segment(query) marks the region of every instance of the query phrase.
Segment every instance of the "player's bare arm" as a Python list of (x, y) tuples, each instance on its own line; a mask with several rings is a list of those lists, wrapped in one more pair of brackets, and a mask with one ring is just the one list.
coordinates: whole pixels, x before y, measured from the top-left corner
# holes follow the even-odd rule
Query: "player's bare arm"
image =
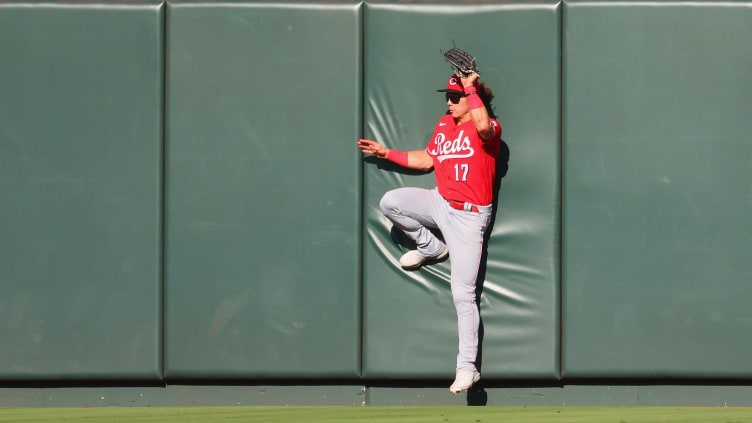
[(433, 169), (433, 161), (429, 154), (424, 150), (416, 150), (408, 152), (408, 168), (421, 171), (429, 171)]
[[(487, 141), (491, 140), (494, 134), (494, 129), (487, 111), (488, 110), (484, 107), (470, 109), (470, 115), (478, 133), (483, 141)], [(464, 87), (471, 88), (479, 76), (477, 72), (473, 72), (469, 76), (460, 78)]]
[[(406, 154), (406, 163), (398, 163), (409, 169), (424, 171), (428, 171), (433, 169), (433, 161), (429, 154), (424, 150), (414, 150), (403, 153)], [(359, 147), (364, 154), (369, 154), (382, 159), (387, 159), (390, 152), (390, 149), (373, 140), (363, 139), (359, 139), (358, 144)]]

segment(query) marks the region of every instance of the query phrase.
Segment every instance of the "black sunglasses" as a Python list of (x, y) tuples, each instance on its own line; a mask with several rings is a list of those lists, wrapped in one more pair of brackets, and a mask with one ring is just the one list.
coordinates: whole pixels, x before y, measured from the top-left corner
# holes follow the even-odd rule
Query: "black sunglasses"
[(445, 95), (445, 99), (452, 102), (453, 104), (457, 104), (459, 103), (461, 98), (465, 96), (464, 94), (446, 92)]

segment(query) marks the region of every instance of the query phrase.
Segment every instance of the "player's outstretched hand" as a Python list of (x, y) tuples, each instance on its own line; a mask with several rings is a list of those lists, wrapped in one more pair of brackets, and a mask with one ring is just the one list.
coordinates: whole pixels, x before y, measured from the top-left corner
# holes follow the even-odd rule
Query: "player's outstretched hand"
[(370, 154), (378, 158), (385, 158), (387, 154), (389, 149), (383, 146), (379, 143), (375, 141), (366, 139), (359, 139), (358, 146), (364, 154)]

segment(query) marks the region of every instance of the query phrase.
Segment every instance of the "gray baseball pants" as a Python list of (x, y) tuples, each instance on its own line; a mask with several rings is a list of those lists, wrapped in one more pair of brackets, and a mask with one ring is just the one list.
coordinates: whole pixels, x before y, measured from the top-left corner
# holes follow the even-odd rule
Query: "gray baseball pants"
[(458, 320), (459, 351), (457, 358), (456, 370), (476, 370), (476, 361), (478, 350), (479, 313), (476, 301), (476, 282), (483, 252), (483, 237), (490, 220), (492, 211), (492, 206), (480, 207), (480, 213), (453, 209), (435, 188), (430, 190), (421, 188), (406, 187), (389, 191), (381, 198), (380, 207), (385, 216), (390, 220), (410, 238), (416, 242), (418, 251), (425, 256), (430, 257), (440, 254), (445, 244), (427, 228), (439, 229), (450, 252), (451, 290)]

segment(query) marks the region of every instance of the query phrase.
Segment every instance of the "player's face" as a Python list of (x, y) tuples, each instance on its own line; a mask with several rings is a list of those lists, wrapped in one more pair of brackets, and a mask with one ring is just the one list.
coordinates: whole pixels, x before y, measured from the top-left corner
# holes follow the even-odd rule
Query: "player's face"
[(464, 94), (447, 92), (445, 96), (449, 110), (449, 111), (453, 118), (457, 119), (461, 118), (469, 112), (467, 100)]

